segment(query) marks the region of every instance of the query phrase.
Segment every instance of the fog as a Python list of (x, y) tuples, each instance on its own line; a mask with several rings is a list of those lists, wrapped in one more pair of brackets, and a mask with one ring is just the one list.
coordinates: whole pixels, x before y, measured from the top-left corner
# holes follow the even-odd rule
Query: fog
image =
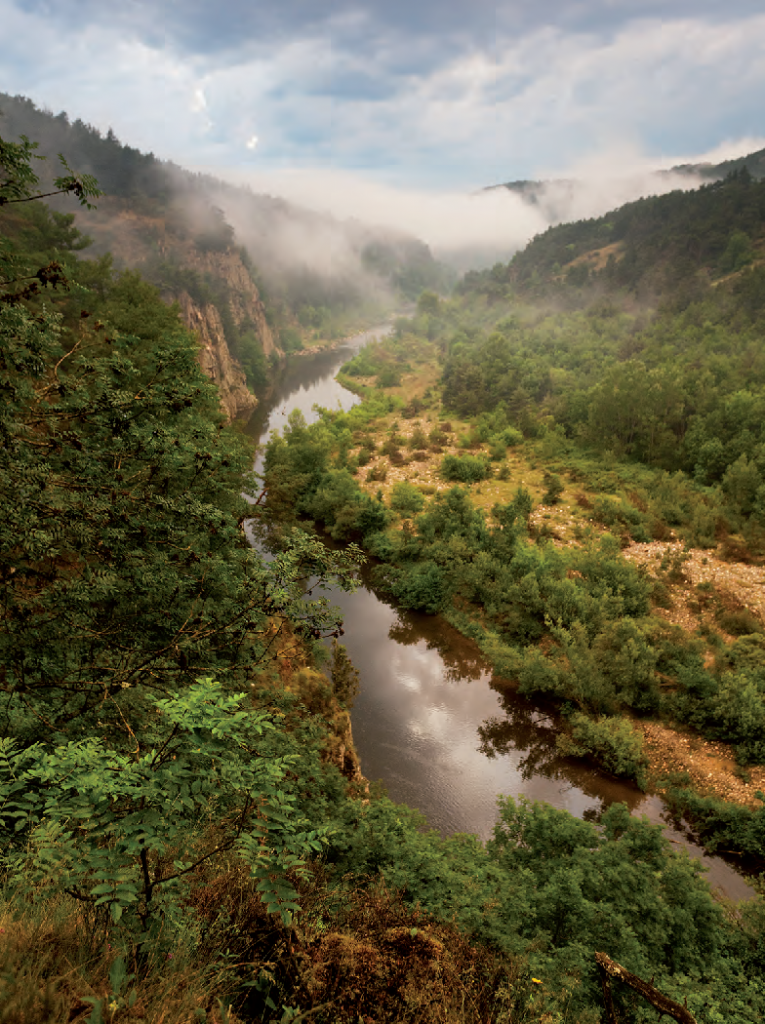
[[(596, 217), (640, 197), (696, 188), (705, 182), (700, 175), (670, 169), (685, 164), (715, 163), (750, 153), (765, 145), (764, 139), (748, 138), (722, 144), (709, 153), (660, 159), (646, 157), (636, 150), (621, 146), (596, 153), (568, 168), (541, 170), (535, 182), (530, 182), (522, 193), (498, 185), (468, 192), (443, 192), (396, 188), (365, 176), (341, 170), (306, 169), (257, 174), (222, 172), (227, 180), (326, 214), (344, 221), (351, 219), (413, 235), (428, 244), (436, 257), (462, 270), (507, 259), (548, 227), (557, 223)], [(311, 252), (315, 247), (320, 265), (340, 258), (334, 248), (318, 238), (314, 247), (310, 239), (295, 239), (297, 251)], [(235, 212), (232, 222), (239, 230)]]

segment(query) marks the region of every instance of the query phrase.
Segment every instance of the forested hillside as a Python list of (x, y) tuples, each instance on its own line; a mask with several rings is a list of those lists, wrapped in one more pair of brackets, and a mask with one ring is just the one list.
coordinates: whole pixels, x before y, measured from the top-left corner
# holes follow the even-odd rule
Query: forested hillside
[(447, 271), (434, 261), (427, 247), (416, 239), (354, 222), (344, 223), (276, 199), (227, 184), (208, 175), (194, 174), (120, 142), (111, 130), (104, 134), (79, 120), (40, 110), (28, 99), (0, 94), (0, 130), (8, 141), (25, 135), (37, 141), (39, 154), (49, 159), (38, 168), (45, 189), (59, 152), (76, 154), (77, 171), (95, 175), (104, 194), (96, 209), (77, 212), (77, 227), (92, 239), (91, 254), (111, 254), (117, 269), (135, 269), (159, 288), (167, 301), (179, 301), (185, 322), (201, 337), (203, 369), (221, 386), (223, 407), (229, 418), (248, 415), (255, 403), (250, 392), (263, 390), (286, 353), (342, 337), (359, 326), (372, 322), (416, 295), (423, 287), (441, 287)]
[[(447, 361), (501, 333), (495, 309), (479, 291), (448, 303), (426, 292), (393, 341), (365, 352), (347, 368), (357, 387), (372, 385), (367, 403), (308, 428), (296, 417), (267, 453), (265, 505), (247, 441), (225, 425), (215, 385), (198, 368), (198, 341), (151, 283), (101, 257), (91, 260), (70, 214), (48, 210), (38, 199), (28, 146), (1, 141), (0, 156), (0, 1021), (4, 1024), (113, 1021), (216, 1022), (491, 1022), (513, 1024), (653, 1019), (658, 1005), (682, 1021), (747, 1024), (764, 1018), (762, 900), (734, 911), (715, 902), (697, 864), (672, 850), (659, 828), (615, 805), (596, 824), (537, 803), (501, 798), (493, 840), (435, 834), (417, 814), (366, 788), (351, 750), (348, 713), (359, 679), (338, 641), (339, 617), (314, 591), (326, 580), (351, 588), (362, 553), (351, 543), (332, 550), (290, 520), (294, 511), (328, 523), (337, 539), (358, 537), (381, 561), (380, 582), (407, 607), (441, 608), (508, 665), (507, 681), (517, 666), (567, 708), (573, 753), (604, 755), (615, 772), (643, 766), (622, 713), (686, 715), (698, 729), (717, 699), (751, 764), (760, 758), (750, 720), (760, 686), (758, 631), (733, 643), (707, 636), (719, 660), (707, 666), (704, 646), (661, 631), (648, 616), (658, 585), (622, 560), (619, 546), (631, 530), (692, 529), (697, 494), (756, 548), (755, 515), (728, 503), (724, 486), (703, 485), (613, 452), (604, 460), (529, 399), (520, 415), (499, 402), (458, 425), (464, 442), (453, 446), (454, 425), (440, 418)], [(513, 478), (511, 448), (544, 464), (550, 509), (574, 483), (587, 501), (610, 489), (590, 534), (569, 555), (553, 546), (553, 531), (533, 527), (534, 496)], [(534, 312), (505, 295), (528, 339), (566, 321)], [(393, 479), (399, 471), (434, 462), (451, 488)], [(247, 545), (242, 527), (254, 515), (272, 537), (268, 561)], [(58, 187), (88, 202), (95, 184), (65, 169)], [(488, 516), (475, 502), (495, 480), (513, 489)], [(638, 977), (639, 992), (606, 973), (610, 956)], [(612, 335), (585, 312), (578, 315), (593, 346)], [(762, 827), (747, 811), (730, 840)], [(634, 317), (605, 315), (632, 339)], [(415, 368), (423, 386), (402, 402)]]
[[(763, 219), (765, 208), (765, 181), (754, 180), (746, 169), (733, 171), (726, 179), (689, 192), (679, 191), (630, 203), (599, 218), (552, 227), (536, 238), (506, 266), (497, 265), (491, 272), (467, 274), (465, 288), (502, 296), (503, 286), (511, 284), (526, 297), (553, 299), (568, 306), (581, 304), (581, 289), (586, 288), (585, 298), (592, 298), (592, 288), (608, 296), (623, 290), (639, 301), (653, 305), (661, 298), (677, 311), (702, 295), (708, 285), (750, 266), (758, 266), (762, 259)], [(749, 312), (758, 292), (756, 281), (747, 280), (747, 295), (741, 302)]]
[(571, 209), (576, 208), (577, 200), (589, 195), (585, 201), (592, 205), (593, 200), (597, 201), (597, 191), (602, 188), (609, 191), (626, 189), (633, 197), (639, 188), (642, 194), (662, 194), (670, 191), (672, 187), (692, 189), (704, 184), (719, 182), (731, 175), (743, 172), (758, 180), (765, 177), (765, 150), (759, 150), (742, 157), (726, 160), (716, 164), (706, 162), (679, 164), (668, 169), (652, 171), (647, 174), (638, 170), (631, 177), (628, 168), (613, 172), (610, 178), (606, 169), (600, 172), (594, 183), (586, 176), (579, 178), (554, 178), (546, 180), (517, 180), (487, 187), (485, 191), (505, 189), (519, 196), (529, 205), (542, 208), (554, 224), (572, 220)]

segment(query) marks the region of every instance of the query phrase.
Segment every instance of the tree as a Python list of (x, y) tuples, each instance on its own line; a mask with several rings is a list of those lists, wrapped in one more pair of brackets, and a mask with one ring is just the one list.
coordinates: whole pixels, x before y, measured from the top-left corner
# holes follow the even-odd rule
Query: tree
[(288, 774), (296, 757), (279, 751), (277, 727), (270, 716), (247, 707), (245, 694), (224, 695), (220, 685), (207, 678), (174, 697), (153, 700), (154, 714), (143, 723), (131, 752), (116, 751), (108, 738), (95, 736), (53, 745), (41, 742), (23, 748), (8, 740), (0, 740), (0, 869), (10, 873), (32, 894), (64, 894), (96, 910), (104, 906), (114, 923), (123, 922), (142, 944), (156, 936), (163, 921), (168, 940), (178, 926), (190, 876), (198, 867), (235, 849), (250, 867), (270, 912), (278, 912), (287, 924), (297, 907), (295, 890), (285, 876), (304, 866), (304, 857), (317, 853), (328, 830), (311, 828), (296, 812)]
[(393, 486), (390, 501), (391, 509), (404, 518), (410, 518), (417, 515), (424, 507), (424, 497), (417, 487), (407, 481), (397, 481)]
[(62, 154), (58, 155), (63, 168), (67, 173), (54, 179), (54, 190), (45, 193), (35, 192), (40, 181), (32, 168), (31, 163), (32, 158), (45, 159), (35, 155), (38, 143), (33, 143), (24, 135), (18, 144), (0, 139), (0, 206), (12, 203), (26, 202), (64, 193), (73, 193), (78, 199), (81, 205), (92, 208), (89, 200), (103, 194), (98, 188), (95, 178), (91, 175), (77, 175), (69, 166)]

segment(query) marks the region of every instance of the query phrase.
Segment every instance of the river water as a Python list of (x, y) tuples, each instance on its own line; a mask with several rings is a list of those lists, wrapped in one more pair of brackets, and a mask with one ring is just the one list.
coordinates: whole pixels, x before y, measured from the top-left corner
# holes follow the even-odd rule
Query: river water
[[(622, 801), (634, 812), (662, 824), (669, 839), (706, 863), (709, 882), (731, 900), (745, 899), (754, 894), (742, 876), (721, 858), (707, 856), (671, 823), (660, 798), (643, 794), (634, 786), (610, 778), (577, 761), (558, 757), (555, 748), (556, 718), (516, 695), (492, 689), (490, 667), (477, 647), (440, 618), (398, 610), (364, 585), (354, 595), (335, 590), (331, 599), (343, 610), (345, 633), (343, 641), (361, 676), (361, 689), (352, 712), (353, 735), (365, 777), (383, 782), (391, 798), (422, 811), (431, 825), (444, 833), (469, 832), (488, 839), (497, 817), (498, 794), (542, 800), (580, 817), (593, 818), (613, 802)], [(318, 418), (313, 406), (348, 409), (359, 400), (333, 380), (340, 366), (360, 347), (390, 330), (384, 326), (355, 336), (333, 351), (293, 358), (270, 398), (261, 403), (247, 426), (247, 434), (264, 442), (272, 430), (281, 430), (290, 411), (299, 409), (309, 423)]]

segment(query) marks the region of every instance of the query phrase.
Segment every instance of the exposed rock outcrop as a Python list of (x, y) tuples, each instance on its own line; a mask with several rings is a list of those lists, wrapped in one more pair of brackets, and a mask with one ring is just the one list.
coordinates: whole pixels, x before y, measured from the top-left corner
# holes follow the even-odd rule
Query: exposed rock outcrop
[(227, 345), (219, 312), (215, 305), (209, 304), (198, 306), (186, 291), (177, 297), (183, 319), (187, 326), (196, 333), (200, 343), (198, 359), (203, 372), (217, 384), (222, 408), (229, 420), (248, 417), (258, 404), (257, 399), (247, 387), (244, 371), (233, 359)]
[[(118, 265), (137, 269), (160, 286), (164, 300), (169, 302), (178, 301), (185, 324), (197, 334), (200, 343), (199, 362), (203, 372), (216, 382), (220, 392), (222, 408), (229, 420), (247, 417), (259, 403), (247, 387), (245, 373), (230, 351), (224, 326), (224, 314), (237, 328), (244, 327), (255, 334), (265, 357), (285, 358), (266, 319), (266, 311), (257, 288), (238, 248), (201, 249), (190, 236), (173, 231), (162, 218), (145, 216), (128, 209), (119, 201), (106, 199), (99, 203), (99, 210), (88, 218), (85, 228), (95, 240), (94, 251), (111, 251)], [(197, 281), (209, 283), (216, 297), (214, 301), (202, 301), (201, 295), (191, 295), (195, 288), (184, 289), (177, 271), (169, 276), (162, 270), (165, 260), (168, 265), (190, 271)], [(225, 310), (220, 309), (218, 295), (224, 296)]]
[(224, 282), (228, 289), (230, 309), (235, 322), (239, 325), (247, 321), (252, 323), (260, 341), (264, 355), (268, 357), (274, 353), (281, 358), (284, 354), (277, 344), (266, 318), (266, 311), (257, 288), (243, 262), (238, 250), (230, 249), (226, 251), (202, 252), (192, 245), (187, 245), (185, 255), (187, 264), (202, 274)]

